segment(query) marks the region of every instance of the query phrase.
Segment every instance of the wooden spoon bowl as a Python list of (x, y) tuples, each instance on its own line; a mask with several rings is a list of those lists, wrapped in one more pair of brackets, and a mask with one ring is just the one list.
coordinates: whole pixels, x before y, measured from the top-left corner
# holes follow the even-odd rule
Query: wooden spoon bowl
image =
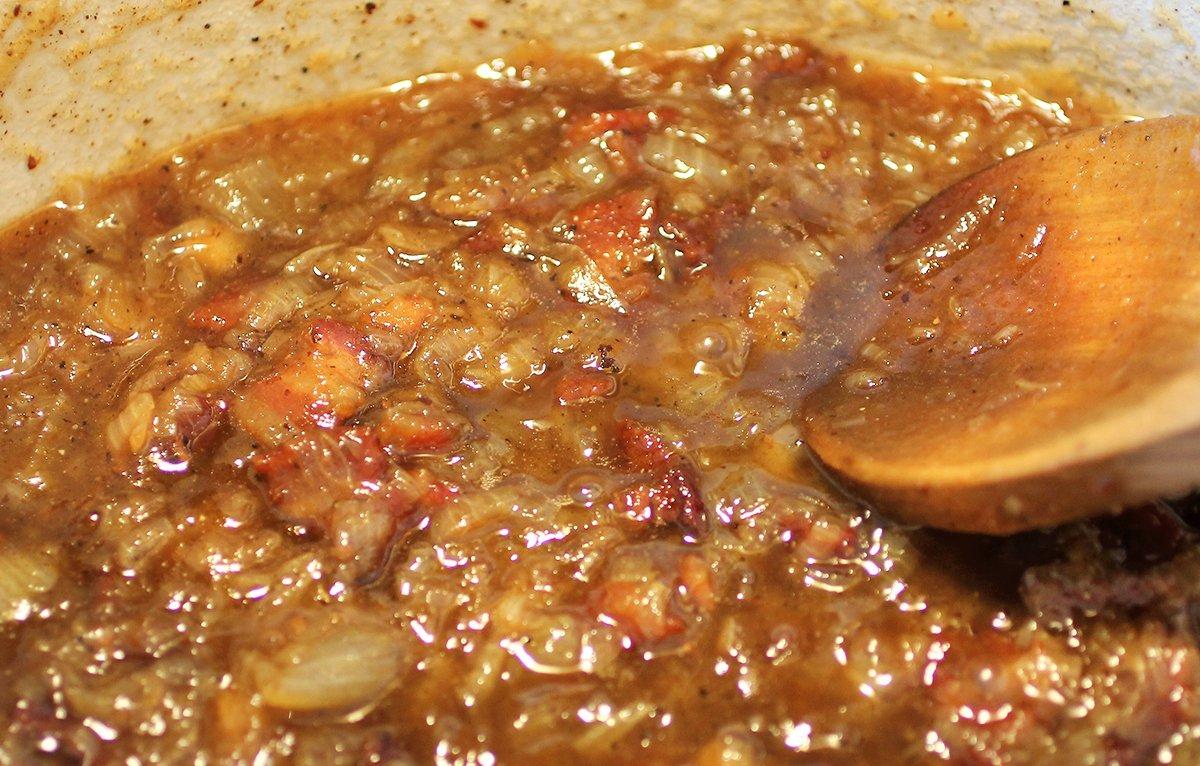
[[(876, 254), (888, 275), (884, 292), (870, 299), (888, 304), (882, 323), (841, 375), (807, 397), (805, 408), (807, 442), (827, 467), (891, 514), (905, 520), (952, 530), (1000, 534), (1053, 525), (1200, 487), (1200, 117), (1176, 117), (1081, 132), (1008, 159), (955, 185), (919, 209), (888, 236)], [(866, 316), (878, 315), (878, 307), (845, 306)]]

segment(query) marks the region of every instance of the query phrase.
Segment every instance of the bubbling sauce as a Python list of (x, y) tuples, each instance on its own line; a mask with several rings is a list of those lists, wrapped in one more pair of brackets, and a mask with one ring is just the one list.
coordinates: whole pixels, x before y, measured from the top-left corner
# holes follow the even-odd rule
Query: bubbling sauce
[(1189, 506), (1157, 504), (1109, 520), (999, 540), (901, 528), (839, 492), (814, 468), (798, 435), (798, 394), (833, 369), (806, 309), (815, 282), (854, 272), (859, 254), (938, 190), (998, 160), (1099, 119), (1073, 99), (1051, 104), (1005, 83), (928, 77), (754, 35), (683, 52), (633, 48), (590, 58), (546, 52), (437, 77), (216, 135), (138, 171), (87, 186), (9, 229), (0, 250), (0, 763), (619, 763), (1135, 763), (1197, 760), (1195, 595), (1200, 575)]

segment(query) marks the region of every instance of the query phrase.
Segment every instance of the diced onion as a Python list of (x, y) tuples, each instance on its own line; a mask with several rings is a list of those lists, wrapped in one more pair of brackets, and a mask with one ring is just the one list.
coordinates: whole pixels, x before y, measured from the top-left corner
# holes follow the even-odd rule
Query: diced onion
[(642, 152), (642, 159), (649, 166), (682, 181), (691, 181), (707, 192), (719, 195), (729, 190), (736, 181), (734, 167), (732, 163), (708, 147), (677, 132), (670, 132), (662, 134), (653, 134), (647, 137)]
[(130, 396), (126, 405), (107, 427), (106, 434), (109, 447), (115, 452), (127, 451), (135, 454), (141, 452), (146, 445), (151, 431), (155, 404), (154, 396), (145, 392), (136, 392)]
[(389, 249), (404, 260), (423, 260), (424, 256), (451, 247), (463, 238), (460, 230), (421, 225), (403, 222), (392, 225), (379, 226), (377, 233)]
[(335, 623), (314, 629), (310, 628), (271, 656), (262, 658), (253, 667), (254, 680), (263, 700), (270, 706), (296, 712), (336, 711), (354, 715), (361, 714), (380, 699), (395, 683), (399, 675), (402, 653), (397, 633), (385, 625), (359, 615), (344, 616)]
[(255, 296), (255, 300), (246, 316), (246, 324), (256, 331), (267, 331), (288, 318), (303, 307), (316, 290), (309, 280), (297, 277), (275, 280)]
[(602, 189), (612, 185), (613, 180), (609, 167), (608, 161), (598, 147), (591, 143), (586, 143), (580, 149), (563, 159), (561, 167), (564, 175), (578, 186), (584, 189)]
[(41, 552), (5, 547), (0, 552), (0, 623), (25, 620), (30, 615), (38, 596), (50, 590), (55, 584), (59, 576), (57, 564), (53, 558)]
[(13, 376), (22, 376), (34, 370), (45, 356), (51, 345), (51, 337), (43, 328), (39, 327), (29, 333), (22, 342), (11, 348), (0, 350), (0, 380)]

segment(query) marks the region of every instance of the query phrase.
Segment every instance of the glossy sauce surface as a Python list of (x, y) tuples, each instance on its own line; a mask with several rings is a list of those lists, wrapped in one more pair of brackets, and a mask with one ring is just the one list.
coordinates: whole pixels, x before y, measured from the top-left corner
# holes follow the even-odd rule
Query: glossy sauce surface
[(901, 529), (842, 495), (819, 475), (798, 439), (799, 392), (827, 373), (804, 315), (813, 282), (853, 261), (915, 206), (972, 171), (1098, 118), (1086, 109), (987, 82), (932, 78), (820, 53), (805, 44), (750, 37), (684, 52), (629, 50), (588, 58), (541, 52), (221, 134), (136, 173), (90, 186), (7, 232), (0, 249), (0, 763), (345, 763), (780, 762), (1133, 763), (1193, 759), (1197, 663), (1191, 594), (1200, 580), (1187, 507), (1161, 504), (1108, 521), (1002, 540)]

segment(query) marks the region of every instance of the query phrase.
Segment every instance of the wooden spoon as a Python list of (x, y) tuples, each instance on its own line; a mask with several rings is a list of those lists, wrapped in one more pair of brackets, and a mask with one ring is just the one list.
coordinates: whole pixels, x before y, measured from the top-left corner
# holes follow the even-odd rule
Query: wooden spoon
[(807, 397), (804, 410), (808, 444), (827, 467), (890, 514), (905, 520), (951, 530), (1004, 534), (1095, 515), (1200, 487), (1200, 117), (1173, 117), (1080, 132), (1015, 156), (952, 186), (912, 214), (875, 251), (888, 275), (883, 292), (844, 302), (842, 309), (884, 318), (841, 374)]

